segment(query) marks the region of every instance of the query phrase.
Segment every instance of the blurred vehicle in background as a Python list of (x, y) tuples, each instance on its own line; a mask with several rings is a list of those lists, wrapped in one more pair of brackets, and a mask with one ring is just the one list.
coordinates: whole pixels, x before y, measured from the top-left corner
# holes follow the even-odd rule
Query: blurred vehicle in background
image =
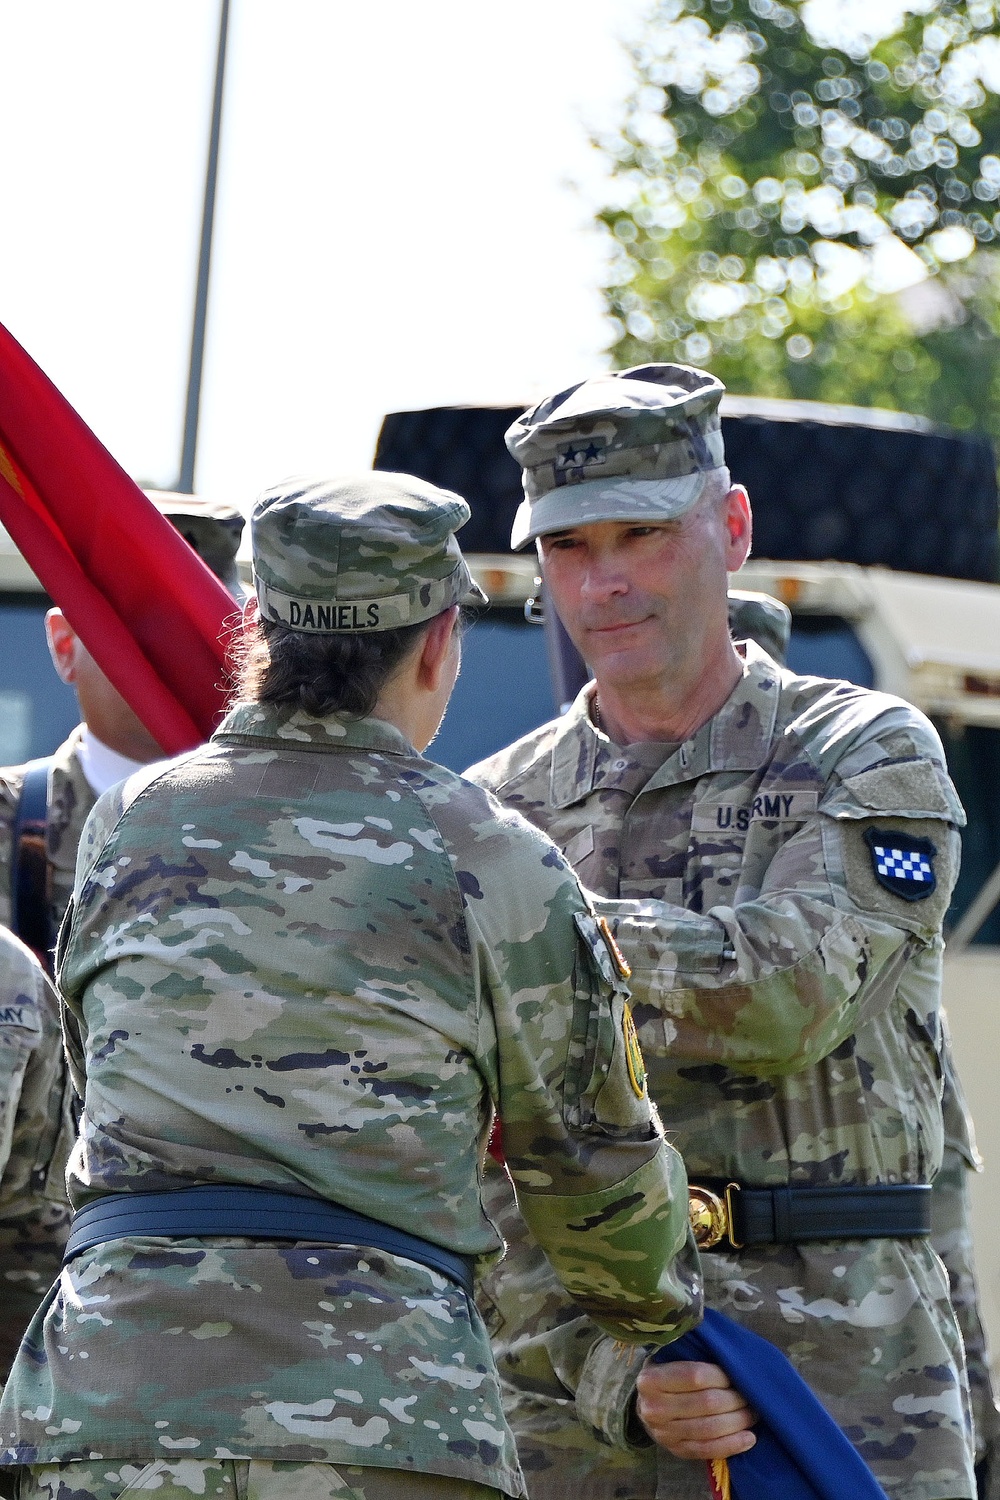
[(53, 604), (5, 531), (0, 528), (0, 765), (19, 764), (51, 753), (68, 735), (80, 719), (77, 699), (73, 689), (60, 680), (50, 660), (44, 626), (45, 613)]

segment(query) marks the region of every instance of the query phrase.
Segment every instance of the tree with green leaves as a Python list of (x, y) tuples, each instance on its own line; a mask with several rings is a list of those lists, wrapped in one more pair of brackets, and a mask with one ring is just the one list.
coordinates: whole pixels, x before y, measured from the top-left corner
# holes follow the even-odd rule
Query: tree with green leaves
[(889, 35), (857, 27), (842, 0), (658, 0), (634, 55), (636, 83), (618, 135), (602, 143), (613, 164), (613, 200), (601, 215), (615, 245), (606, 296), (618, 330), (612, 356), (622, 366), (666, 358), (711, 366), (734, 391), (896, 407), (1000, 435), (1000, 38), (996, 33), (999, 0), (927, 0), (899, 11)]

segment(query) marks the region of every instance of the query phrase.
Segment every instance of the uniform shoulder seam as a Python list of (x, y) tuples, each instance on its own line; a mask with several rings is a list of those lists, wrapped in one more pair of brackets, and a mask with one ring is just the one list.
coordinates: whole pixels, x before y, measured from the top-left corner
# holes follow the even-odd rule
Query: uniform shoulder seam
[(551, 760), (553, 751), (554, 732), (560, 721), (551, 721), (508, 748), (470, 768), (470, 773), (477, 773), (488, 767), (499, 757), (512, 758), (521, 746), (526, 746), (531, 739), (538, 737), (538, 742), (529, 758), (519, 765), (501, 780), (489, 782), (489, 789), (496, 795), (537, 770), (540, 764), (546, 760)]

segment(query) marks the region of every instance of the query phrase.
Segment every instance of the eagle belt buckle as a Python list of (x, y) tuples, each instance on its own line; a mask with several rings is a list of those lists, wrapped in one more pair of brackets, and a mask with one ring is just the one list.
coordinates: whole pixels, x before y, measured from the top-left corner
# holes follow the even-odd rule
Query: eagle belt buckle
[(732, 1193), (741, 1191), (738, 1183), (730, 1182), (726, 1186), (723, 1196), (708, 1188), (691, 1183), (688, 1190), (689, 1204), (689, 1218), (696, 1245), (700, 1251), (714, 1248), (726, 1237), (733, 1249), (742, 1248), (741, 1243), (735, 1238)]

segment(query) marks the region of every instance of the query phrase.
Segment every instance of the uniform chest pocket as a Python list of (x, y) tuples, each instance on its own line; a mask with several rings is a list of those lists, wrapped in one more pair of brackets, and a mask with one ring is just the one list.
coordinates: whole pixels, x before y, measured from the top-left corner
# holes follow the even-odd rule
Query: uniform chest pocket
[(682, 903), (689, 911), (703, 912), (717, 905), (731, 906), (735, 904), (737, 890), (740, 886), (746, 848), (747, 833), (692, 832), (685, 873)]
[(731, 905), (757, 897), (769, 866), (780, 846), (817, 812), (818, 794), (811, 791), (757, 792), (751, 797), (733, 795), (697, 804), (693, 810), (685, 885), (685, 905), (696, 911), (706, 911), (715, 905)]

